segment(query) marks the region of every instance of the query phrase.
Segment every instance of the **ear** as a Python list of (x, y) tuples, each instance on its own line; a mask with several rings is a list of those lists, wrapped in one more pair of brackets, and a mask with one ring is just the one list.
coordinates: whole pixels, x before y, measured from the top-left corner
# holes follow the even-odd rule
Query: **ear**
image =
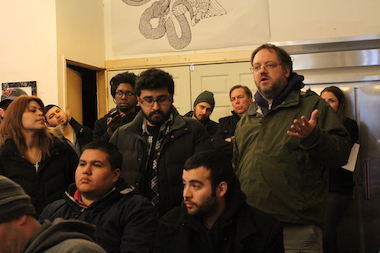
[(4, 119), (5, 113), (4, 109), (0, 108), (0, 115), (2, 119), (3, 117)]
[(291, 73), (290, 72), (290, 68), (286, 66), (282, 69), (284, 69), (284, 73), (287, 78), (289, 77)]
[(113, 173), (113, 182), (115, 182), (120, 178), (121, 172), (120, 168), (115, 169), (112, 173)]
[(221, 197), (225, 196), (226, 192), (227, 194), (227, 189), (228, 187), (226, 182), (224, 181), (222, 181), (222, 183), (221, 181), (217, 187), (216, 195), (219, 197)]
[(19, 225), (24, 225), (27, 221), (27, 215), (23, 215), (14, 220), (14, 222), (18, 224)]
[(171, 100), (173, 104), (174, 102), (174, 94), (171, 94)]

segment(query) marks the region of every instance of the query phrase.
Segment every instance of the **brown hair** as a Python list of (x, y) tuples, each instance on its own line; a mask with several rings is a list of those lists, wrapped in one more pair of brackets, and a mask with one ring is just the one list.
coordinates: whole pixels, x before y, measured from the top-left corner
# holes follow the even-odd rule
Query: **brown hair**
[(323, 89), (320, 94), (321, 94), (326, 91), (334, 94), (338, 100), (339, 104), (336, 112), (339, 119), (341, 123), (344, 123), (346, 119), (346, 101), (345, 96), (342, 90), (339, 88), (335, 86), (330, 86)]
[[(27, 149), (26, 145), (25, 138), (22, 132), (23, 127), (22, 122), (22, 117), (26, 109), (28, 108), (29, 102), (33, 101), (37, 102), (43, 111), (44, 105), (41, 99), (35, 96), (22, 95), (12, 102), (9, 106), (6, 111), (5, 116), (0, 125), (0, 147), (4, 144), (7, 139), (13, 139), (14, 142), (20, 154), (25, 155), (26, 149)], [(53, 143), (52, 137), (49, 133), (47, 128), (37, 131), (39, 147), (41, 150), (43, 155), (50, 155), (50, 149)], [(44, 114), (44, 112), (41, 113)]]

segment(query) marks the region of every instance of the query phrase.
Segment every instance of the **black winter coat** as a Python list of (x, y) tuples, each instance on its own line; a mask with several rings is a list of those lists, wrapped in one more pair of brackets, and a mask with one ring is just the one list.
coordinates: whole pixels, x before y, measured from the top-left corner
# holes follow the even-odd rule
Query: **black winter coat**
[(206, 253), (219, 252), (274, 252), (272, 253), (284, 252), (282, 224), (274, 218), (274, 217), (248, 205), (245, 201), (245, 195), (238, 187), (231, 187), (232, 194), (228, 197), (225, 211), (218, 219), (210, 230), (205, 227), (203, 222), (200, 218), (189, 215), (184, 205), (175, 208), (162, 217), (157, 230), (155, 243), (154, 252), (179, 252), (183, 253), (192, 252), (202, 252)]
[[(95, 121), (94, 125), (93, 136), (94, 141), (102, 140), (107, 141), (109, 141), (110, 137), (107, 132), (108, 125), (107, 124), (107, 119), (114, 116), (119, 113), (117, 108), (113, 108), (115, 109), (110, 110), (106, 115), (99, 119)], [(124, 117), (123, 116), (123, 121), (122, 125), (124, 125), (132, 121), (138, 113), (140, 111), (140, 107), (137, 106), (135, 112), (129, 114)]]
[(142, 196), (133, 188), (120, 179), (117, 183), (117, 186), (101, 199), (92, 203), (89, 207), (85, 208), (72, 199), (77, 188), (74, 184), (70, 185), (68, 192), (64, 195), (64, 199), (56, 201), (45, 208), (38, 220), (42, 221), (45, 219), (52, 221), (56, 218), (71, 219), (79, 220), (87, 222), (96, 226), (97, 228), (96, 232), (99, 245), (103, 247), (108, 253), (119, 252), (149, 252), (152, 248), (158, 221), (158, 216), (156, 208), (152, 205), (150, 201)]
[(221, 152), (225, 155), (230, 159), (232, 160), (233, 152), (233, 143), (231, 142), (225, 141), (225, 139), (234, 136), (235, 132), (236, 125), (240, 119), (240, 118), (233, 110), (232, 113), (233, 115), (225, 117), (219, 119), (219, 122), (218, 127), (216, 133), (213, 138), (213, 143), (216, 150)]
[(0, 151), (0, 174), (9, 178), (22, 186), (24, 190), (31, 198), (33, 206), (36, 208), (37, 217), (46, 205), (58, 199), (61, 199), (63, 194), (69, 185), (74, 182), (74, 172), (77, 166), (78, 160), (77, 154), (74, 151), (66, 142), (55, 137), (53, 137), (53, 146), (50, 151), (50, 157), (44, 157), (38, 165), (38, 172), (36, 171), (36, 167), (26, 159), (20, 156), (13, 139), (6, 140)]
[[(181, 203), (183, 186), (182, 177), (183, 165), (188, 158), (197, 152), (214, 149), (209, 136), (200, 122), (190, 118), (180, 116), (175, 108), (172, 106), (173, 122), (168, 133), (164, 138), (161, 148), (158, 164), (159, 202), (159, 212), (161, 216)], [(116, 145), (123, 155), (123, 160), (122, 177), (130, 184), (136, 186), (143, 192), (145, 179), (146, 165), (148, 157), (147, 144), (142, 134), (142, 126), (144, 117), (141, 111), (131, 123), (118, 128), (112, 136), (110, 142)]]

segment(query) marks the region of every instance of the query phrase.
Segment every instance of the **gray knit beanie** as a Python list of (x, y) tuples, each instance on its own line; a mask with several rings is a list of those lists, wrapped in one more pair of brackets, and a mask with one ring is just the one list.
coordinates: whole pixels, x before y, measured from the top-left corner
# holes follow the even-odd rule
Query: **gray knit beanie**
[(31, 202), (30, 198), (24, 191), (22, 187), (14, 182), (8, 178), (0, 175), (0, 223), (4, 223), (10, 221), (19, 217), (23, 215), (35, 215), (35, 210)]
[(194, 107), (198, 104), (202, 102), (205, 102), (211, 105), (213, 111), (215, 105), (214, 94), (211, 92), (207, 90), (198, 95), (198, 96), (194, 102), (193, 108)]

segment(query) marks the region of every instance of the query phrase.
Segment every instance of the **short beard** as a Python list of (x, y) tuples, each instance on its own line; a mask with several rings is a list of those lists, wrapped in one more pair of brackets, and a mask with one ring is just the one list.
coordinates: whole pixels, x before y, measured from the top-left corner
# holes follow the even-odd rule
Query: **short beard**
[(258, 90), (262, 97), (268, 100), (273, 100), (279, 95), (286, 85), (287, 84), (287, 80), (286, 79), (282, 79), (273, 83), (271, 87), (270, 88), (262, 89), (259, 85)]
[(210, 197), (206, 202), (199, 206), (198, 205), (198, 209), (194, 212), (188, 215), (192, 215), (198, 218), (205, 218), (213, 216), (218, 210), (218, 204), (217, 199), (214, 195), (214, 197)]
[[(158, 110), (151, 112), (147, 115), (143, 110), (143, 114), (147, 121), (148, 120), (152, 125), (157, 126), (161, 126), (165, 121), (169, 119), (171, 111), (170, 109), (166, 115), (161, 109), (158, 109)], [(159, 113), (160, 115), (160, 117), (159, 118), (151, 116), (156, 113)]]

